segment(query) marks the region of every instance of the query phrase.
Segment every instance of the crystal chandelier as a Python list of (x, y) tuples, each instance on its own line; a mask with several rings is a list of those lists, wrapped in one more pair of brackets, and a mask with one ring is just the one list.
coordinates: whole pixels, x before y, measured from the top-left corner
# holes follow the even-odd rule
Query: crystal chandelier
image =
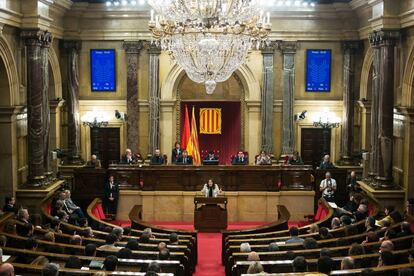
[(331, 112), (327, 109), (323, 109), (325, 110), (322, 112), (316, 112), (313, 117), (313, 123), (314, 127), (320, 127), (326, 129), (336, 128), (340, 127), (341, 119), (334, 114), (336, 113)]
[(265, 40), (271, 28), (269, 12), (265, 16), (261, 9), (262, 3), (266, 0), (148, 0), (149, 5), (153, 8), (149, 24), (149, 28), (155, 39), (162, 49), (168, 51), (177, 62), (186, 72), (190, 79), (198, 83), (204, 83), (208, 94), (213, 94), (217, 82), (222, 82), (226, 80), (245, 62), (249, 49), (260, 46)]

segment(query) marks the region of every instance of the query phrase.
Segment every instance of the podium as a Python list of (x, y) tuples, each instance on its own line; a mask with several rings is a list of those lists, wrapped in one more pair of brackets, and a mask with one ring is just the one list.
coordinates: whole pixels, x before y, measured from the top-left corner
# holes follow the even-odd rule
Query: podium
[(194, 210), (194, 223), (195, 229), (201, 232), (221, 232), (219, 231), (227, 229), (227, 197), (195, 197), (194, 200), (195, 209)]

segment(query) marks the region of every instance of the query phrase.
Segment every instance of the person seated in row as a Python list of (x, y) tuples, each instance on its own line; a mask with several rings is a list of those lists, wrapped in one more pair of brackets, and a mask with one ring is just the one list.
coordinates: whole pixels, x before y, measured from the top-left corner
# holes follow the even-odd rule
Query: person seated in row
[(181, 149), (181, 146), (179, 142), (175, 142), (175, 145), (173, 149), (172, 148), (171, 161), (173, 164), (179, 161), (180, 157), (181, 158), (184, 151), (185, 150)]
[(18, 208), (16, 204), (15, 199), (14, 197), (6, 196), (5, 199), (5, 204), (3, 208), (3, 212), (12, 212), (16, 214), (18, 212)]
[(154, 155), (151, 157), (150, 162), (151, 165), (163, 165), (165, 161), (163, 156), (161, 154), (160, 149), (155, 149)]
[(269, 156), (266, 152), (262, 150), (260, 154), (260, 155), (257, 156), (256, 161), (256, 165), (271, 165), (271, 161), (270, 154)]
[(97, 168), (101, 168), (101, 163), (99, 159), (98, 160), (97, 155), (93, 154), (91, 155), (91, 159), (88, 161), (86, 166), (89, 167)]
[(243, 151), (239, 151), (236, 157), (233, 158), (232, 163), (234, 165), (247, 165), (248, 163), (248, 157), (246, 156), (245, 155)]
[(205, 184), (204, 185), (202, 190), (201, 191), (205, 197), (217, 197), (222, 191), (217, 184), (214, 183), (212, 179), (208, 179), (208, 182)]
[(175, 164), (180, 165), (191, 165), (193, 164), (193, 160), (191, 156), (190, 157), (185, 149), (184, 151), (183, 149), (182, 154), (179, 158), (175, 163)]
[(122, 156), (121, 161), (122, 164), (136, 164), (138, 161), (138, 157), (137, 155), (132, 153), (131, 148), (130, 150), (129, 148), (125, 150), (125, 154)]
[(214, 151), (209, 151), (208, 155), (204, 157), (204, 160), (208, 161), (219, 160), (218, 155), (217, 157), (214, 153)]
[(323, 158), (323, 159), (318, 168), (321, 169), (331, 169), (335, 168), (335, 167), (331, 161), (330, 162), (330, 157), (329, 155), (325, 155)]
[(292, 156), (289, 159), (289, 164), (292, 165), (302, 165), (304, 164), (298, 152), (299, 151), (294, 151)]
[(335, 200), (335, 193), (337, 189), (336, 179), (331, 178), (331, 174), (330, 172), (326, 172), (325, 177), (325, 179), (321, 181), (320, 186), (320, 192), (322, 192), (322, 194), (323, 198), (329, 202), (334, 202)]
[(357, 182), (357, 178), (356, 173), (355, 171), (351, 171), (350, 175), (347, 179), (347, 188), (348, 192), (353, 192), (358, 193), (362, 192), (362, 190), (360, 186)]

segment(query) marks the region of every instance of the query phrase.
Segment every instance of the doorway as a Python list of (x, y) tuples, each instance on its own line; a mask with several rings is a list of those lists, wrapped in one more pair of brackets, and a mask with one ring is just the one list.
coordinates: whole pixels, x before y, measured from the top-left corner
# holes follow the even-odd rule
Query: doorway
[(120, 128), (91, 128), (91, 154), (96, 154), (100, 160), (103, 167), (108, 169), (108, 165), (112, 163), (118, 163), (120, 159)]
[(301, 155), (303, 162), (307, 165), (311, 165), (316, 168), (320, 163), (324, 155), (330, 154), (331, 146), (331, 129), (311, 128), (302, 128), (301, 133)]

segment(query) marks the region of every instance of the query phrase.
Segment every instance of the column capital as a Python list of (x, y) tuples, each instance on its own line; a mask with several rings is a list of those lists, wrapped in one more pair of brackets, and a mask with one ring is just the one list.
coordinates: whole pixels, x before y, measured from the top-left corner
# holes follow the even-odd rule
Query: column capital
[(375, 32), (369, 34), (369, 41), (372, 47), (387, 46), (395, 46), (395, 45), (400, 37), (401, 33), (397, 30), (383, 30), (379, 31), (373, 31)]
[(148, 53), (154, 55), (159, 55), (161, 53), (161, 49), (160, 45), (156, 44), (158, 43), (153, 43), (149, 42), (147, 44), (148, 49)]
[(22, 30), (20, 35), (23, 40), (25, 41), (25, 45), (28, 46), (41, 46), (48, 47), (52, 41), (52, 35), (50, 32), (38, 29), (25, 29), (23, 30)]
[(81, 48), (82, 42), (79, 40), (63, 40), (61, 43), (61, 47), (67, 50), (76, 50), (74, 51), (79, 52)]
[(295, 41), (284, 41), (280, 43), (280, 49), (283, 54), (295, 54), (298, 48), (298, 43)]
[(277, 41), (268, 41), (260, 45), (259, 49), (261, 50), (262, 54), (274, 54), (275, 51), (279, 49), (279, 42)]
[(56, 110), (56, 108), (61, 107), (62, 107), (65, 102), (65, 100), (63, 99), (57, 98), (59, 99), (49, 100), (49, 104), (51, 111)]
[(144, 45), (144, 41), (140, 40), (138, 41), (124, 41), (123, 43), (123, 47), (126, 53), (129, 54), (139, 54), (142, 49), (143, 49)]

